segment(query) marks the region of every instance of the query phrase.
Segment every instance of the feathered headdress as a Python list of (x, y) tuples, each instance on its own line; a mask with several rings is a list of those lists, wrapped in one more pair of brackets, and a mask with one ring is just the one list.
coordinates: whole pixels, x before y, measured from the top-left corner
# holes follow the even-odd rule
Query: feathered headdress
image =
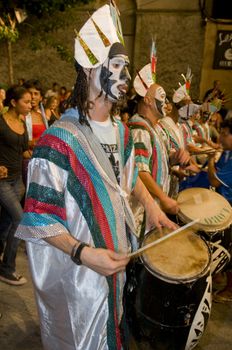
[(209, 102), (204, 102), (202, 106), (203, 113), (204, 112), (214, 113), (217, 112), (221, 109), (222, 105), (222, 100), (217, 98), (215, 98), (215, 99)]
[(190, 96), (190, 88), (193, 75), (192, 75), (190, 67), (188, 65), (186, 76), (183, 74), (181, 74), (184, 80), (184, 84), (181, 85), (180, 81), (179, 84), (179, 88), (176, 90), (174, 90), (173, 98), (172, 98), (174, 103), (178, 103), (184, 99), (191, 99)]
[(133, 86), (138, 94), (143, 97), (146, 95), (147, 91), (152, 84), (156, 83), (156, 74), (157, 54), (155, 42), (156, 41), (152, 40), (151, 50), (150, 59), (150, 63), (145, 66), (139, 71), (137, 71), (137, 74), (134, 80)]
[(152, 40), (151, 53), (150, 59), (151, 65), (151, 71), (152, 77), (154, 84), (156, 81), (156, 70), (157, 58), (157, 54), (155, 42), (156, 41)]

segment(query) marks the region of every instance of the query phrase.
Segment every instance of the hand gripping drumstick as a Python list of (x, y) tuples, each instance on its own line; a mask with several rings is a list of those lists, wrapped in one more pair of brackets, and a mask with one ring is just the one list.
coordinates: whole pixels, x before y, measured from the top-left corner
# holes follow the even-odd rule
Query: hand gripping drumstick
[(177, 234), (189, 227), (193, 225), (199, 221), (199, 219), (195, 219), (189, 223), (168, 234), (161, 238), (150, 243), (143, 247), (142, 247), (136, 251), (129, 254), (126, 256), (130, 258), (141, 254), (143, 251), (148, 249), (162, 242), (167, 239), (172, 237)]

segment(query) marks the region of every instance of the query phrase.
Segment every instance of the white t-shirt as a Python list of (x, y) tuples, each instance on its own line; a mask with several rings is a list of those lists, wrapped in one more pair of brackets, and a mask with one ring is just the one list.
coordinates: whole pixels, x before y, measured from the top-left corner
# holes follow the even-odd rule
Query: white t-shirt
[(110, 117), (105, 121), (103, 122), (96, 121), (89, 119), (88, 120), (93, 132), (95, 135), (99, 140), (102, 146), (110, 161), (117, 179), (118, 183), (120, 183), (120, 175), (119, 158), (118, 147), (116, 137), (116, 127), (114, 126), (112, 121)]

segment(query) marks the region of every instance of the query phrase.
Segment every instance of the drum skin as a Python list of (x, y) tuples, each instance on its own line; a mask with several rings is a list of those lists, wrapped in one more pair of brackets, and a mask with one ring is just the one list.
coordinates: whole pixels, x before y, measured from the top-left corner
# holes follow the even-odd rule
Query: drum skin
[(202, 188), (189, 188), (179, 193), (177, 200), (178, 205), (180, 210), (177, 215), (181, 221), (185, 224), (194, 220), (198, 219), (197, 227), (198, 231), (211, 232), (215, 232), (223, 230), (230, 226), (232, 223), (232, 209), (230, 203), (222, 196), (218, 193), (214, 191), (208, 189)]

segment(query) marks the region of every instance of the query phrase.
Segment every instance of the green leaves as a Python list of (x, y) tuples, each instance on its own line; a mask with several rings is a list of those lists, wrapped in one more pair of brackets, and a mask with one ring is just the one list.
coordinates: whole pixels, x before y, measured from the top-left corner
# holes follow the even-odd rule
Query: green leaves
[(10, 12), (14, 9), (17, 8), (21, 8), (27, 11), (27, 12), (36, 16), (39, 18), (46, 14), (50, 14), (54, 11), (64, 11), (66, 7), (72, 6), (80, 4), (85, 4), (91, 1), (89, 0), (0, 0), (0, 12)]
[(0, 40), (8, 40), (12, 42), (14, 42), (18, 39), (19, 35), (19, 33), (17, 29), (13, 29), (9, 27), (5, 26), (0, 26)]
[(19, 37), (19, 33), (16, 27), (16, 21), (11, 18), (10, 14), (3, 14), (0, 18), (0, 40), (7, 40), (11, 42), (15, 42), (18, 38)]

